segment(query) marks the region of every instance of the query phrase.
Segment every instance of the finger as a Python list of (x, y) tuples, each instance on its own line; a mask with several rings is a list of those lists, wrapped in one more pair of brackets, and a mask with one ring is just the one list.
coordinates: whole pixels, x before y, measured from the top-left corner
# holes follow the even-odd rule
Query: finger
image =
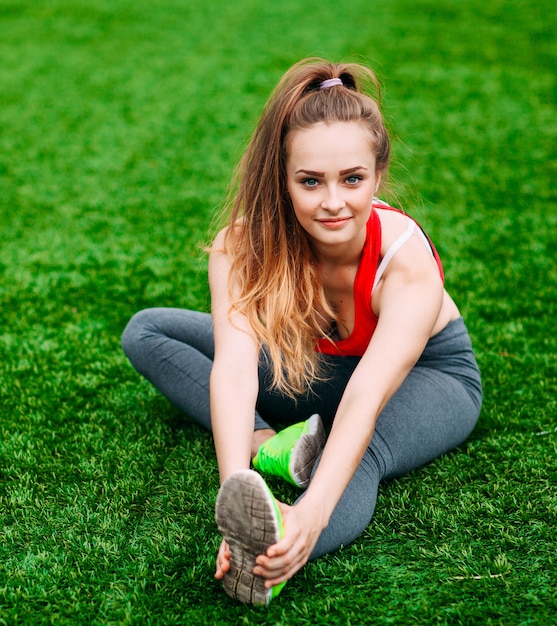
[(219, 567), (225, 574), (230, 568), (230, 561), (227, 557), (226, 559), (220, 559), (219, 562)]
[(230, 550), (227, 543), (223, 541), (220, 546), (217, 554), (216, 567), (215, 578), (222, 579), (224, 575), (230, 568)]
[(267, 550), (265, 554), (268, 558), (274, 558), (279, 557), (288, 553), (296, 544), (299, 538), (299, 534), (291, 535), (287, 534), (275, 544), (271, 545)]
[(227, 563), (222, 565), (217, 565), (217, 566), (214, 577), (220, 581), (229, 570), (230, 569), (230, 565), (231, 564)]
[(265, 583), (264, 584), (266, 588), (270, 588), (287, 580), (293, 577), (307, 562), (307, 558), (301, 558), (290, 565), (281, 572), (275, 572), (273, 576), (265, 579)]
[(273, 580), (280, 576), (282, 580), (291, 576), (296, 571), (302, 567), (308, 561), (309, 553), (307, 550), (298, 549), (295, 545), (292, 550), (283, 555), (277, 557), (271, 558), (261, 555), (257, 559), (253, 572), (257, 575), (261, 576), (266, 579)]

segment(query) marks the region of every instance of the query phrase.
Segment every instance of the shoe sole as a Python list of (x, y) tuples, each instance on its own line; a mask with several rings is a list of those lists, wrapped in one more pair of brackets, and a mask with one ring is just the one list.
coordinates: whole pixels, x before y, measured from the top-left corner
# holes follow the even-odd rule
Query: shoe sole
[(323, 450), (326, 440), (326, 434), (320, 415), (316, 414), (309, 418), (309, 426), (308, 433), (302, 435), (296, 443), (293, 449), (290, 462), (290, 472), (297, 484), (302, 488), (306, 488), (310, 481), (312, 470), (317, 459)]
[(257, 555), (265, 553), (269, 546), (280, 541), (280, 524), (276, 511), (276, 504), (273, 497), (261, 476), (252, 470), (241, 470), (231, 475), (222, 485), (217, 498), (216, 507), (216, 521), (220, 532), (230, 549), (230, 568), (223, 578), (223, 586), (227, 595), (243, 603), (259, 605), (267, 605), (273, 596), (272, 590), (264, 587), (265, 579), (252, 573)]

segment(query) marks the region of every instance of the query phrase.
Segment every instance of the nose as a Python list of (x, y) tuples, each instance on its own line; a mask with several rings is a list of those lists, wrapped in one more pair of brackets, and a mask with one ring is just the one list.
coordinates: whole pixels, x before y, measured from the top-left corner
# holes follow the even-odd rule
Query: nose
[(327, 187), (325, 195), (321, 203), (322, 208), (331, 212), (337, 212), (346, 206), (346, 203), (341, 196), (338, 189), (334, 186), (329, 186), (331, 187)]

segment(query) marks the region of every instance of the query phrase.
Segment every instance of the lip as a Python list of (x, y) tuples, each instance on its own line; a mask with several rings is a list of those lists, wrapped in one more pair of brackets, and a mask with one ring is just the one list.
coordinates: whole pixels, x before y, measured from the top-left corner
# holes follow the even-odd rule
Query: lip
[(341, 218), (331, 218), (321, 219), (317, 220), (319, 224), (327, 228), (332, 229), (338, 229), (345, 225), (351, 218), (349, 217), (343, 217)]

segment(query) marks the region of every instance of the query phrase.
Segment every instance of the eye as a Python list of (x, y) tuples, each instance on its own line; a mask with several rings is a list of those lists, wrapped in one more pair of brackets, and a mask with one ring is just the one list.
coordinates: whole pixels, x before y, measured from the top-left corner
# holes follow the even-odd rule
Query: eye
[(311, 187), (315, 187), (319, 184), (318, 183), (317, 179), (313, 178), (306, 178), (301, 181), (301, 182), (303, 186), (313, 188)]
[(350, 185), (355, 185), (362, 180), (362, 177), (357, 175), (352, 175), (348, 177), (347, 177), (345, 182)]

